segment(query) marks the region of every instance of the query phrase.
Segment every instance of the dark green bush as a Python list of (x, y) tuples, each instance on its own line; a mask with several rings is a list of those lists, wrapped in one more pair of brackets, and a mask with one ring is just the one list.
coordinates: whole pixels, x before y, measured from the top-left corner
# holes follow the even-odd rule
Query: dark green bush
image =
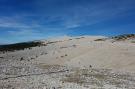
[(40, 42), (25, 42), (21, 43), (12, 44), (4, 45), (0, 45), (0, 51), (5, 51), (3, 52), (9, 51), (22, 50), (26, 49), (27, 48), (31, 49), (31, 47), (41, 46), (43, 44)]

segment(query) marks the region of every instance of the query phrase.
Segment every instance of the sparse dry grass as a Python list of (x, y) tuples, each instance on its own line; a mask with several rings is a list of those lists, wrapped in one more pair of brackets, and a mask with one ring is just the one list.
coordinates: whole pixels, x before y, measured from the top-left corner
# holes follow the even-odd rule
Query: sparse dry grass
[(61, 66), (59, 65), (52, 65), (42, 64), (43, 63), (39, 64), (39, 67), (43, 69), (48, 69), (55, 68), (59, 68)]
[(132, 77), (128, 75), (124, 75), (123, 73), (123, 75), (119, 74), (113, 75), (110, 70), (104, 70), (100, 69), (102, 70), (92, 69), (78, 69), (76, 70), (71, 73), (67, 75), (65, 75), (67, 76), (60, 81), (62, 81), (66, 82), (75, 83), (82, 85), (94, 85), (102, 88), (102, 86), (103, 88), (105, 84), (114, 85), (116, 87), (121, 88), (126, 87), (130, 87), (132, 86), (127, 84), (130, 82), (134, 82), (133, 81), (135, 82), (135, 81), (130, 79), (131, 77), (132, 79)]
[(131, 41), (131, 43), (135, 43), (135, 41)]

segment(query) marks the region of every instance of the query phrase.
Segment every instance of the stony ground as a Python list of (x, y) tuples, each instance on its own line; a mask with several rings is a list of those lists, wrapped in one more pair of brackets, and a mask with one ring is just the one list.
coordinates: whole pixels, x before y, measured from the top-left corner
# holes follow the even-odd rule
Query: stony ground
[[(38, 47), (34, 47), (30, 49), (27, 49), (18, 51), (10, 52), (0, 53), (0, 89), (135, 89), (135, 72), (118, 71), (108, 68), (97, 68), (92, 66), (92, 65), (80, 67), (76, 66), (71, 66), (55, 64), (50, 64), (43, 62), (37, 62), (38, 58), (42, 56), (47, 57), (45, 56), (50, 56), (49, 52), (52, 55), (58, 54), (56, 53), (53, 54), (53, 51), (56, 52), (57, 48), (61, 49), (60, 51), (69, 47), (68, 51), (71, 48), (77, 49), (75, 43), (72, 44), (72, 46), (67, 45), (67, 44), (63, 46), (55, 46), (55, 43), (51, 44), (47, 45), (49, 46)], [(61, 55), (57, 55), (64, 59), (66, 59), (66, 57), (72, 55), (66, 54), (68, 55), (63, 54)], [(58, 58), (55, 55), (56, 59)]]
[[(81, 68), (77, 68), (69, 67), (58, 65), (47, 65), (43, 63), (41, 64), (37, 64), (25, 59), (22, 60), (14, 59), (10, 61), (3, 59), (5, 60), (1, 61), (0, 70), (0, 89), (134, 89), (135, 87), (135, 75), (134, 73), (124, 72), (117, 72), (110, 69), (95, 69), (90, 66), (91, 67)], [(7, 59), (9, 58), (11, 57), (7, 56)], [(30, 59), (33, 60), (35, 59)]]
[(28, 66), (13, 66), (1, 68), (0, 74), (1, 72), (0, 81), (0, 88), (3, 89), (134, 89), (135, 87), (135, 74), (128, 73), (124, 73), (114, 72), (110, 69), (99, 69), (87, 68), (83, 69), (75, 68), (67, 68), (63, 66), (53, 65), (41, 65), (40, 67)]

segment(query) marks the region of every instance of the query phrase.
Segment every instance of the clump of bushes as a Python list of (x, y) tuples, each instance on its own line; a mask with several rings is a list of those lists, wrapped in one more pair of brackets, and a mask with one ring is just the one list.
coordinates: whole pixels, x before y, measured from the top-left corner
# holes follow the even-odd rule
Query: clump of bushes
[(4, 58), (5, 57), (0, 57), (0, 58)]
[(42, 44), (42, 42), (25, 42), (21, 43), (12, 44), (4, 45), (0, 45), (0, 51), (5, 51), (3, 52), (9, 51), (22, 50), (27, 49), (25, 48), (31, 49), (31, 47), (41, 46)]
[(74, 38), (77, 39), (81, 39), (86, 37), (77, 37), (79, 38)]
[(23, 61), (25, 59), (22, 57), (21, 56), (20, 61)]
[(61, 58), (68, 56), (67, 54), (63, 55), (62, 54)]
[(80, 38), (74, 38), (77, 39), (82, 39)]
[(65, 56), (68, 56), (66, 53)]
[(120, 35), (112, 37), (111, 38), (118, 41), (122, 40), (131, 39), (135, 38), (135, 34), (123, 34), (125, 35)]
[(69, 48), (67, 47), (60, 47), (60, 49)]
[(71, 40), (73, 39), (68, 39)]
[(93, 40), (96, 41), (105, 41), (105, 39), (95, 39), (97, 40)]
[(73, 45), (71, 46), (76, 47), (78, 45)]

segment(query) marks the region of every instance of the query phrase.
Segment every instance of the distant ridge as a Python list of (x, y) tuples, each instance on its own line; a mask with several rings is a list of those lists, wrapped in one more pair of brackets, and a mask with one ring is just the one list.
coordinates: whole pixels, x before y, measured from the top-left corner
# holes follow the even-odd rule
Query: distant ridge
[[(5, 44), (7, 45), (3, 44), (0, 44), (0, 51), (11, 51), (20, 50), (24, 50), (25, 48), (29, 48), (33, 47), (40, 46), (44, 45), (42, 41), (38, 40), (33, 41), (25, 42), (24, 42), (12, 44)], [(131, 39), (135, 39), (135, 34), (125, 34), (121, 35), (115, 36), (110, 37), (109, 39), (112, 39), (116, 41), (122, 41)], [(102, 39), (97, 39), (94, 41), (103, 41), (108, 39), (109, 38), (101, 38)], [(69, 39), (71, 37), (66, 37), (66, 39)], [(48, 42), (48, 44), (50, 43), (52, 42)]]
[(111, 39), (112, 39), (119, 41), (123, 41), (121, 40), (125, 41), (123, 40), (135, 39), (135, 34), (122, 34), (124, 35), (120, 35), (111, 37)]
[(25, 48), (29, 48), (37, 46), (39, 46), (43, 43), (39, 41), (32, 41), (30, 42), (25, 42), (12, 44), (2, 45), (0, 45), (0, 51), (11, 51), (20, 50), (24, 50)]

